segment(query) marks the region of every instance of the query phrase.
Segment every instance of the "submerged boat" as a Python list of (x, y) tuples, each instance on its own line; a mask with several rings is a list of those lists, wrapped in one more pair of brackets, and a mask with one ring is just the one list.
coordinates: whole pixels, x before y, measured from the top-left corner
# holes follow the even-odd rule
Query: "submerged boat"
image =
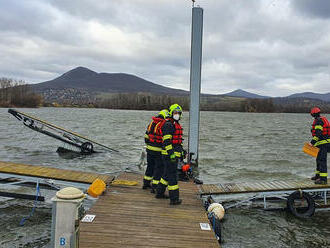
[(70, 149), (63, 147), (58, 147), (57, 152), (61, 155), (89, 155), (98, 152), (94, 148), (94, 146), (98, 146), (102, 150), (114, 152), (119, 152), (114, 149), (93, 140), (74, 132), (58, 126), (30, 115), (26, 113), (12, 109), (8, 109), (8, 113), (12, 114), (15, 118), (19, 120), (23, 125), (33, 130), (53, 138), (63, 142), (76, 149)]

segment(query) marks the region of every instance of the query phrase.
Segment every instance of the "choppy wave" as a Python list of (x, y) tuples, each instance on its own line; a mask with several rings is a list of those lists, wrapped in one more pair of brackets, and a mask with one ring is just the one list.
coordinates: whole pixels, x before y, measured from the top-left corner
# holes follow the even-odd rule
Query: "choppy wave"
[[(315, 169), (315, 161), (301, 152), (302, 143), (310, 139), (310, 130), (311, 120), (309, 114), (264, 114), (242, 113), (201, 112), (199, 168), (200, 176), (205, 183), (250, 182), (257, 180), (296, 180), (310, 177)], [(144, 141), (143, 136), (147, 125), (154, 112), (150, 111), (139, 111), (92, 109), (42, 108), (40, 109), (23, 109), (23, 111), (91, 138), (116, 149), (120, 150), (120, 154), (110, 153), (100, 153), (92, 156), (70, 159), (63, 159), (56, 154), (56, 149), (62, 143), (22, 127), (15, 118), (10, 116), (5, 109), (0, 109), (0, 160), (14, 162), (106, 173), (116, 172), (126, 169), (136, 171)], [(294, 218), (284, 212), (268, 212), (242, 208), (229, 210), (225, 219), (223, 233), (225, 242), (221, 247), (330, 247), (330, 228), (328, 224), (330, 217), (329, 212), (317, 212), (315, 216), (307, 221)], [(47, 247), (50, 238), (51, 206), (46, 204), (38, 208), (33, 218), (23, 227), (19, 226), (20, 219), (28, 214), (32, 207), (31, 202), (19, 200), (10, 200), (0, 197), (0, 227), (0, 247)], [(185, 134), (185, 143), (187, 143), (188, 123), (188, 113), (184, 113), (182, 123)]]

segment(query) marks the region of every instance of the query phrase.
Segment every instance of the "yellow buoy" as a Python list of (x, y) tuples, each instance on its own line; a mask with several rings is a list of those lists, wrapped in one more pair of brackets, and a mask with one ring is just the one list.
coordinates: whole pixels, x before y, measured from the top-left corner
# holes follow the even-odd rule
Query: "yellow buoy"
[(317, 157), (319, 150), (320, 149), (316, 147), (311, 145), (310, 144), (306, 142), (305, 144), (304, 142), (304, 145), (302, 149), (303, 152), (311, 156), (316, 157)]
[(106, 185), (104, 181), (100, 179), (96, 179), (96, 181), (95, 179), (89, 188), (88, 187), (87, 193), (91, 196), (96, 198), (97, 197), (102, 194), (105, 190), (106, 189)]

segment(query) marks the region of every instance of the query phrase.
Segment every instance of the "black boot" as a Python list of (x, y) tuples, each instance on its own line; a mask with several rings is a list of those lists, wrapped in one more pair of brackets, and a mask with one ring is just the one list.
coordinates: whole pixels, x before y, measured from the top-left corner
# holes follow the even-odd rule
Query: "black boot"
[(317, 173), (315, 176), (311, 177), (311, 180), (316, 180), (320, 178), (320, 177)]
[(161, 183), (160, 183), (157, 185), (155, 198), (161, 199), (163, 198), (167, 199), (168, 197), (169, 196), (165, 195), (166, 185), (165, 185)]
[(144, 179), (143, 182), (143, 184), (142, 189), (146, 189), (151, 188), (150, 182), (152, 181)]
[(170, 205), (179, 205), (183, 202), (182, 201), (181, 199), (172, 199), (174, 200), (170, 200)]
[(319, 178), (315, 180), (315, 184), (326, 185), (327, 183), (327, 179), (321, 179)]
[(151, 184), (151, 188), (150, 192), (154, 194), (155, 194), (157, 189), (157, 185), (155, 184)]
[(156, 193), (155, 198), (160, 199), (169, 199), (169, 196), (165, 194), (157, 194)]
[(170, 204), (171, 205), (180, 205), (182, 202), (181, 198), (180, 200), (179, 197), (179, 189), (175, 189), (177, 190), (169, 190)]

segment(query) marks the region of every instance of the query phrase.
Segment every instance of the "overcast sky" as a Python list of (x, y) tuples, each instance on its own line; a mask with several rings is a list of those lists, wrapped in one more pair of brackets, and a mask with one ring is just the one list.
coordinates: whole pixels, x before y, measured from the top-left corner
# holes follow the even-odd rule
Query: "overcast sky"
[[(0, 77), (7, 77), (34, 83), (50, 80), (75, 67), (83, 66), (98, 72), (121, 72), (133, 74), (161, 85), (188, 90), (190, 73), (191, 0), (0, 0)], [(254, 93), (271, 96), (286, 96), (290, 94), (308, 91), (323, 93), (330, 93), (330, 0), (196, 0), (196, 6), (200, 5), (204, 10), (203, 58), (202, 71), (202, 92), (218, 94), (226, 93), (236, 89), (243, 89)]]

